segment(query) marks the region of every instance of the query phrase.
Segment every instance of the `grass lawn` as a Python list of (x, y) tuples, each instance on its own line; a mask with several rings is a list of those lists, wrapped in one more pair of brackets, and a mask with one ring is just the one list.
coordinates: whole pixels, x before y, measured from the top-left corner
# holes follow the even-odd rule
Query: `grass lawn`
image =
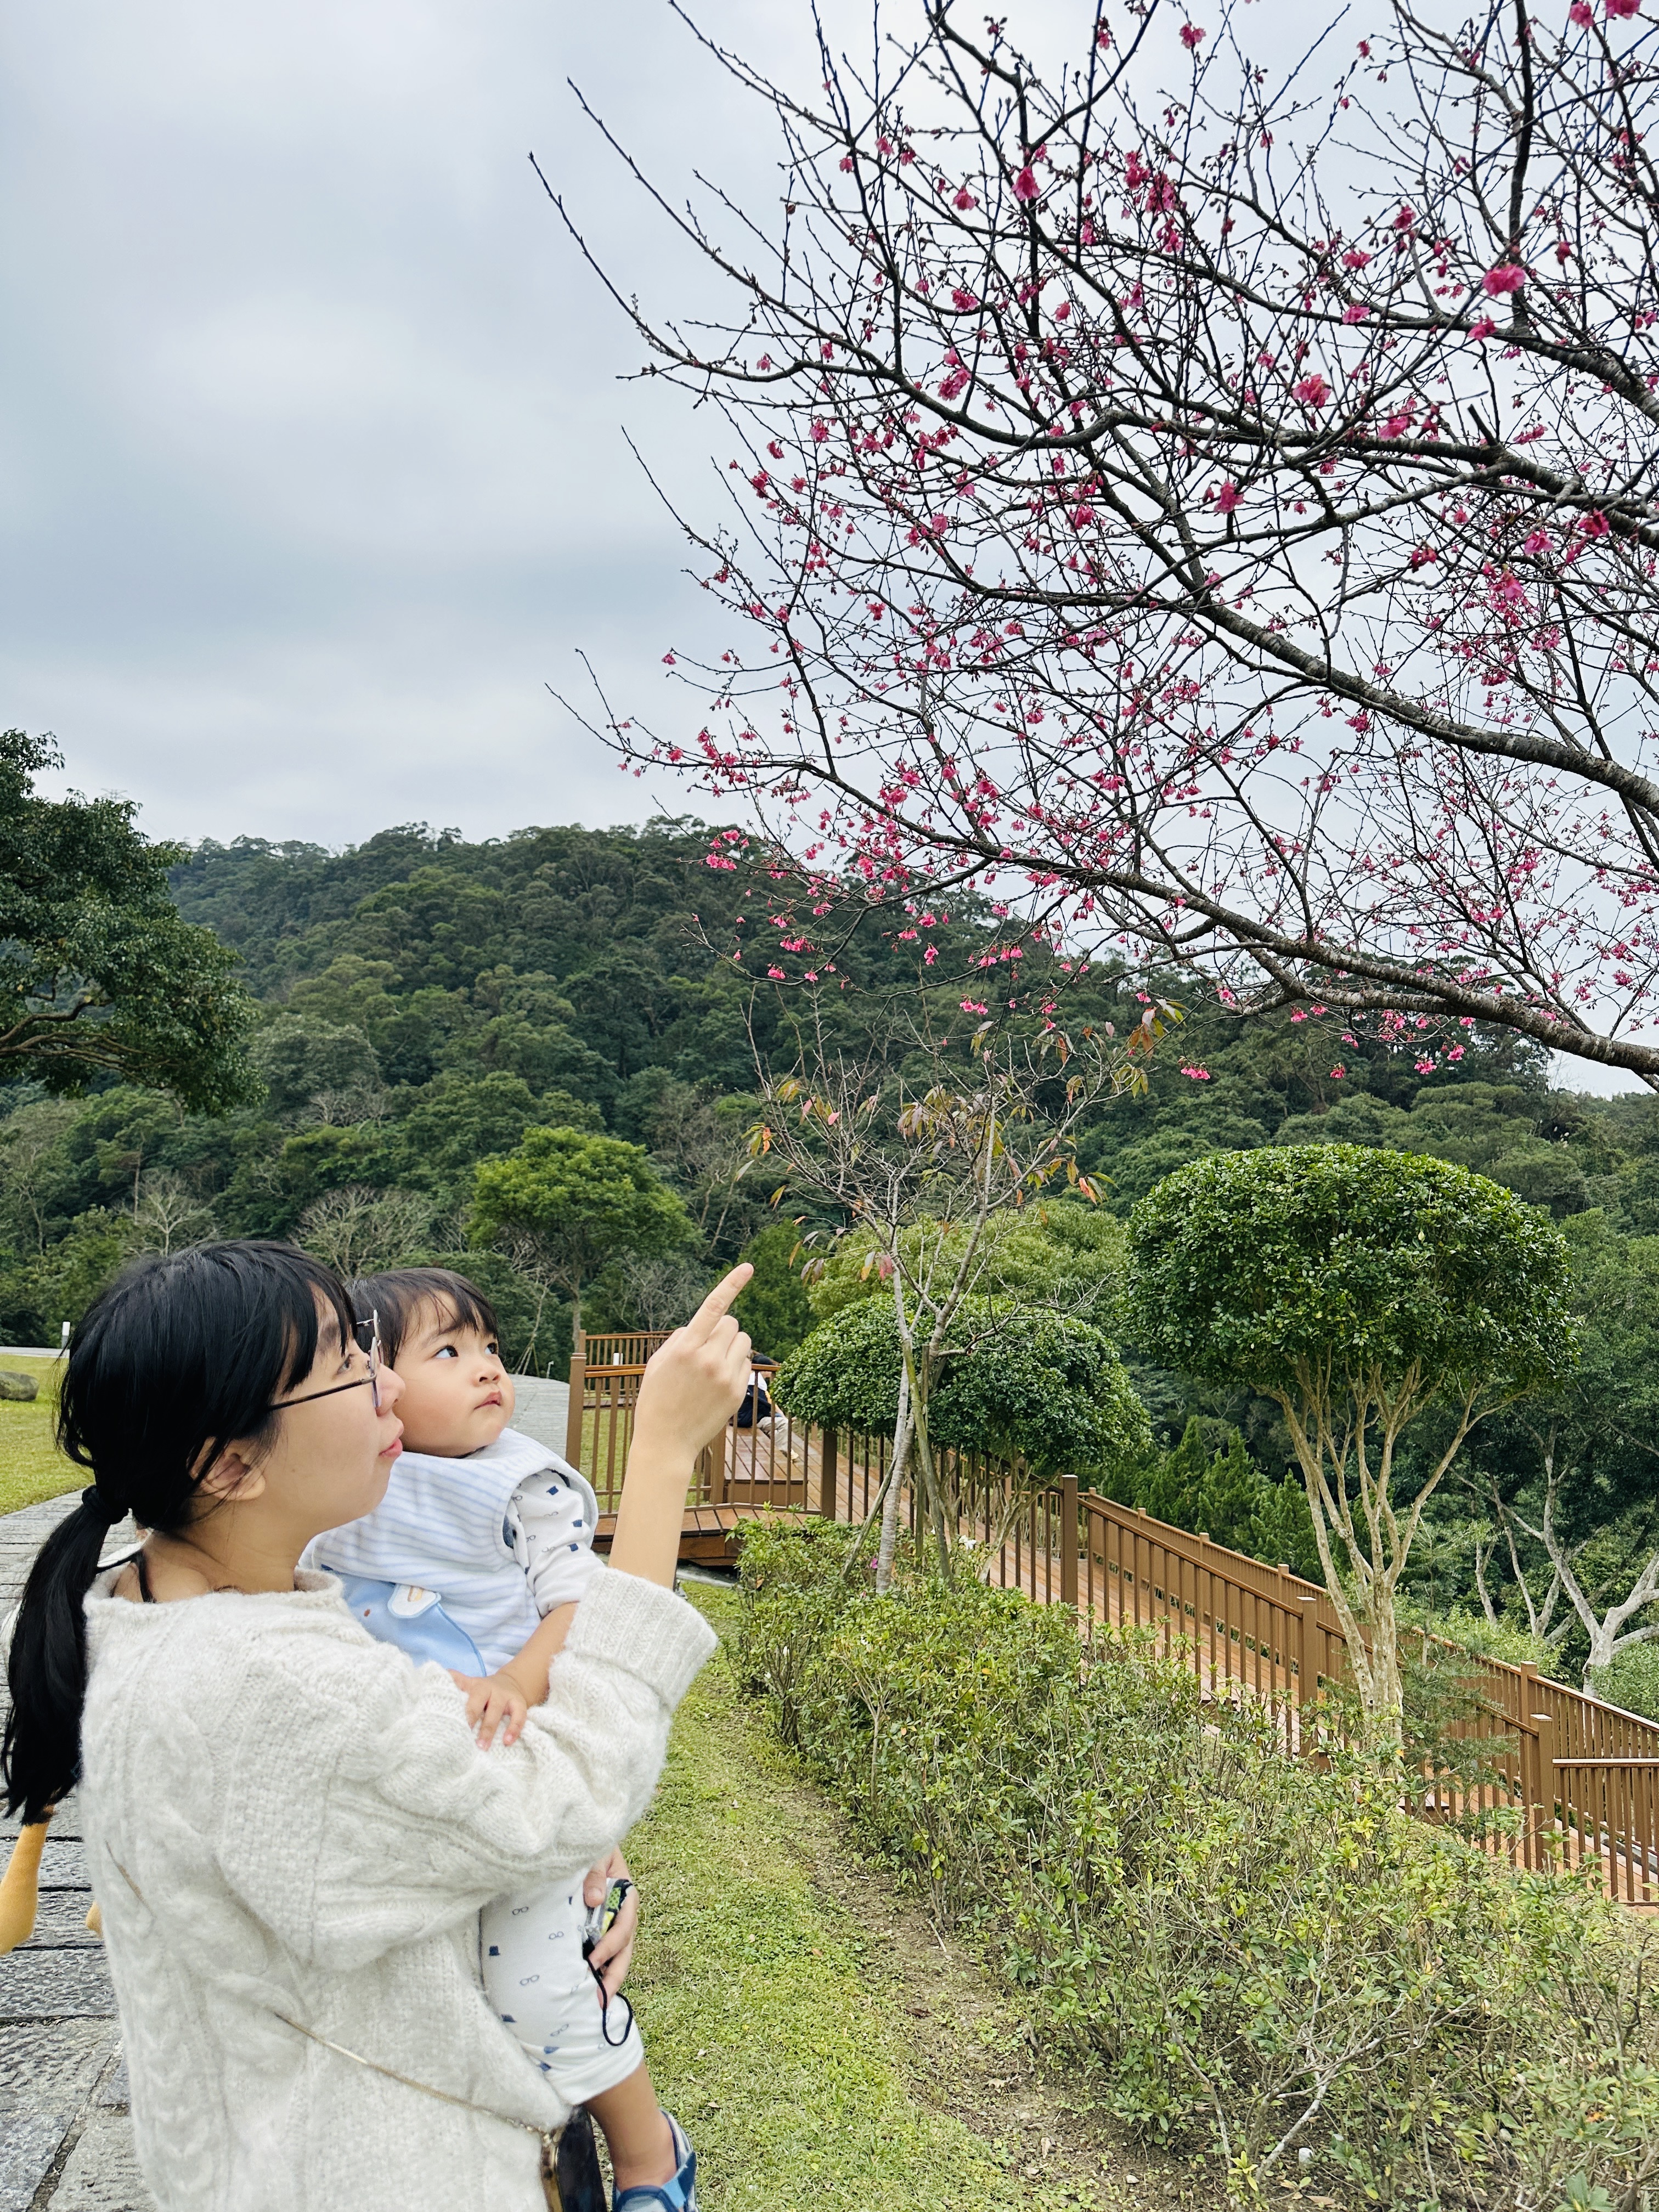
[[(685, 2124), (699, 2152), (699, 2196), (711, 2212), (815, 2212), (819, 2205), (860, 2212), (1001, 2212), (1001, 2208), (1148, 2204), (1146, 2163), (1123, 2154), (1058, 2086), (1045, 2083), (988, 1976), (953, 1942), (947, 1951), (922, 1915), (896, 1895), (891, 1878), (850, 1850), (843, 1823), (739, 1699), (723, 1655), (714, 1656), (678, 1714), (665, 1778), (652, 1812), (629, 1840), (645, 1908), (641, 1947), (630, 1983), (659, 2093)], [(689, 1593), (718, 1628), (735, 1615), (732, 1594), (701, 1584)]]
[(0, 1513), (8, 1513), (85, 1485), (86, 1476), (58, 1453), (53, 1437), (60, 1363), (50, 1358), (27, 1358), (0, 1346), (0, 1369), (33, 1374), (40, 1382), (38, 1397), (27, 1403), (0, 1399)]

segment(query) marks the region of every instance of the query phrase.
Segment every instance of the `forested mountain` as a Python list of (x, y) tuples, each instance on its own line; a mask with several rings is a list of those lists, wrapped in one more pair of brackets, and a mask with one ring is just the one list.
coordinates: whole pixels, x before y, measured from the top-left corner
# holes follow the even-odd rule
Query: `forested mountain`
[[(708, 866), (709, 832), (692, 821), (655, 821), (641, 830), (536, 829), (483, 844), (405, 824), (345, 852), (251, 839), (200, 847), (172, 876), (178, 908), (238, 952), (260, 1018), (248, 1051), (266, 1096), (218, 1118), (189, 1113), (167, 1096), (114, 1085), (65, 1100), (20, 1084), (0, 1096), (0, 1332), (10, 1341), (51, 1341), (126, 1255), (222, 1233), (295, 1236), (349, 1268), (447, 1254), (486, 1281), (501, 1303), (510, 1354), (544, 1369), (568, 1357), (568, 1307), (527, 1243), (466, 1250), (475, 1168), (539, 1125), (607, 1133), (641, 1146), (689, 1209), (696, 1239), (668, 1259), (618, 1253), (582, 1300), (588, 1328), (672, 1321), (701, 1283), (769, 1226), (769, 1190), (746, 1168), (757, 1054), (774, 1063), (794, 1058), (794, 1024), (808, 1015), (832, 1048), (862, 1054), (901, 1006), (941, 1034), (965, 1028), (963, 979), (995, 924), (967, 903), (934, 933), (927, 964), (904, 912), (832, 949), (811, 1000), (771, 981), (765, 878)], [(1598, 1100), (1550, 1090), (1542, 1055), (1510, 1038), (1470, 1034), (1455, 1063), (1352, 1040), (1326, 1018), (1250, 1020), (1193, 1002), (1158, 1052), (1146, 1092), (1102, 1107), (1080, 1152), (1120, 1214), (1169, 1170), (1206, 1150), (1340, 1139), (1431, 1153), (1488, 1173), (1565, 1224), (1605, 1317), (1619, 1310), (1626, 1354), (1597, 1370), (1604, 1395), (1648, 1370), (1649, 1283), (1659, 1275), (1659, 1098)], [(1219, 1404), (1142, 1364), (1134, 1369), (1164, 1456), (1146, 1474), (1153, 1510), (1193, 1514), (1212, 1454), (1238, 1478), (1237, 1435), (1273, 1482), (1288, 1464), (1287, 1443), (1266, 1404)], [(1655, 1533), (1653, 1453), (1605, 1436), (1573, 1492), (1597, 1586), (1609, 1590)], [(812, 1317), (786, 1262), (793, 1231), (768, 1237), (749, 1316), (766, 1350), (783, 1353)], [(1459, 1492), (1423, 1554), (1437, 1590), (1473, 1599), (1478, 1502)], [(1047, 976), (1066, 1024), (1133, 1022), (1140, 1003), (1124, 978), (1060, 975)], [(1541, 1448), (1512, 1420), (1490, 1449), (1506, 1498), (1527, 1498)], [(1506, 1573), (1501, 1552), (1482, 1562), (1496, 1589)], [(1525, 1613), (1512, 1577), (1504, 1607)]]

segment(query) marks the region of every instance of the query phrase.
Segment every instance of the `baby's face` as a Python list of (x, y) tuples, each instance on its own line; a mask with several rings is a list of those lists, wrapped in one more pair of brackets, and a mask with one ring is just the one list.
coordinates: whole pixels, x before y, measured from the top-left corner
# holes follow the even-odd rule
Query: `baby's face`
[(494, 1442), (510, 1422), (514, 1407), (514, 1385), (501, 1362), (496, 1340), (469, 1325), (458, 1323), (448, 1312), (424, 1311), (399, 1348), (395, 1368), (405, 1388), (398, 1409), (406, 1449), (438, 1456), (465, 1456)]

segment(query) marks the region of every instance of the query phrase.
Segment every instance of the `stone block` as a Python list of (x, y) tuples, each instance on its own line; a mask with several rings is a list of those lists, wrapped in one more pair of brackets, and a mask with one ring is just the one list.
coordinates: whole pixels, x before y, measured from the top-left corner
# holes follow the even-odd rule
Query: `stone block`
[(155, 2212), (155, 2200), (144, 2184), (134, 2149), (131, 2124), (127, 2114), (93, 2108), (50, 2198), (51, 2212)]
[(39, 1381), (34, 1376), (20, 1370), (0, 1369), (0, 1400), (24, 1402), (35, 1401), (39, 1392)]
[[(114, 2018), (116, 2004), (101, 1946), (94, 1949), (40, 1951), (22, 1948), (0, 1959), (0, 2021), (40, 2021), (76, 2018)], [(8, 2042), (14, 2031), (7, 2027)]]
[(29, 2212), (72, 2122), (73, 2112), (58, 2110), (0, 2115), (0, 2212)]
[(0, 2113), (60, 2106), (73, 2110), (88, 2095), (108, 2064), (116, 2047), (116, 2030), (100, 2019), (70, 2019), (46, 2021), (11, 2023), (0, 2040)]
[(89, 1888), (91, 1885), (87, 1859), (82, 1842), (78, 1837), (60, 1833), (54, 1820), (43, 1849), (40, 1875), (41, 1889)]
[(91, 1893), (78, 1889), (42, 1889), (39, 1896), (34, 1933), (26, 1948), (33, 1950), (96, 1948), (100, 1940), (84, 1926)]
[(116, 2041), (112, 2026), (100, 2020), (75, 2020), (9, 2024), (0, 2041), (0, 2212), (27, 2212), (100, 2074), (106, 2070)]

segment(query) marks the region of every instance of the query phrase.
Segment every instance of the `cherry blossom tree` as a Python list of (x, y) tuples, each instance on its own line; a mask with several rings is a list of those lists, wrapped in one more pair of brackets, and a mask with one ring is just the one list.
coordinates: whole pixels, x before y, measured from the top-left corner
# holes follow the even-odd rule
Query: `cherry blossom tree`
[(666, 657), (693, 696), (658, 727), (607, 708), (591, 720), (635, 765), (667, 762), (749, 807), (776, 890), (775, 978), (821, 973), (851, 897), (909, 913), (927, 951), (942, 900), (970, 884), (1001, 903), (1006, 937), (982, 957), (1005, 978), (1039, 944), (1072, 969), (1099, 958), (1178, 963), (1244, 1010), (1297, 1006), (1455, 1060), (1479, 1021), (1659, 1083), (1659, 765), (1654, 755), (1659, 653), (1659, 32), (1631, 0), (1504, 0), (1472, 15), (1378, 0), (1368, 37), (1352, 14), (1287, 61), (1274, 11), (1123, 3), (1084, 14), (1065, 65), (1039, 69), (1003, 21), (970, 22), (950, 0), (878, 13), (866, 64), (844, 58), (819, 25), (817, 83), (791, 88), (703, 38), (777, 137), (779, 197), (748, 206), (710, 187), (681, 207), (596, 116), (617, 155), (705, 263), (707, 313), (678, 324), (617, 292), (663, 376), (723, 416), (729, 511), (681, 514), (700, 578), (732, 619), (724, 650)]

